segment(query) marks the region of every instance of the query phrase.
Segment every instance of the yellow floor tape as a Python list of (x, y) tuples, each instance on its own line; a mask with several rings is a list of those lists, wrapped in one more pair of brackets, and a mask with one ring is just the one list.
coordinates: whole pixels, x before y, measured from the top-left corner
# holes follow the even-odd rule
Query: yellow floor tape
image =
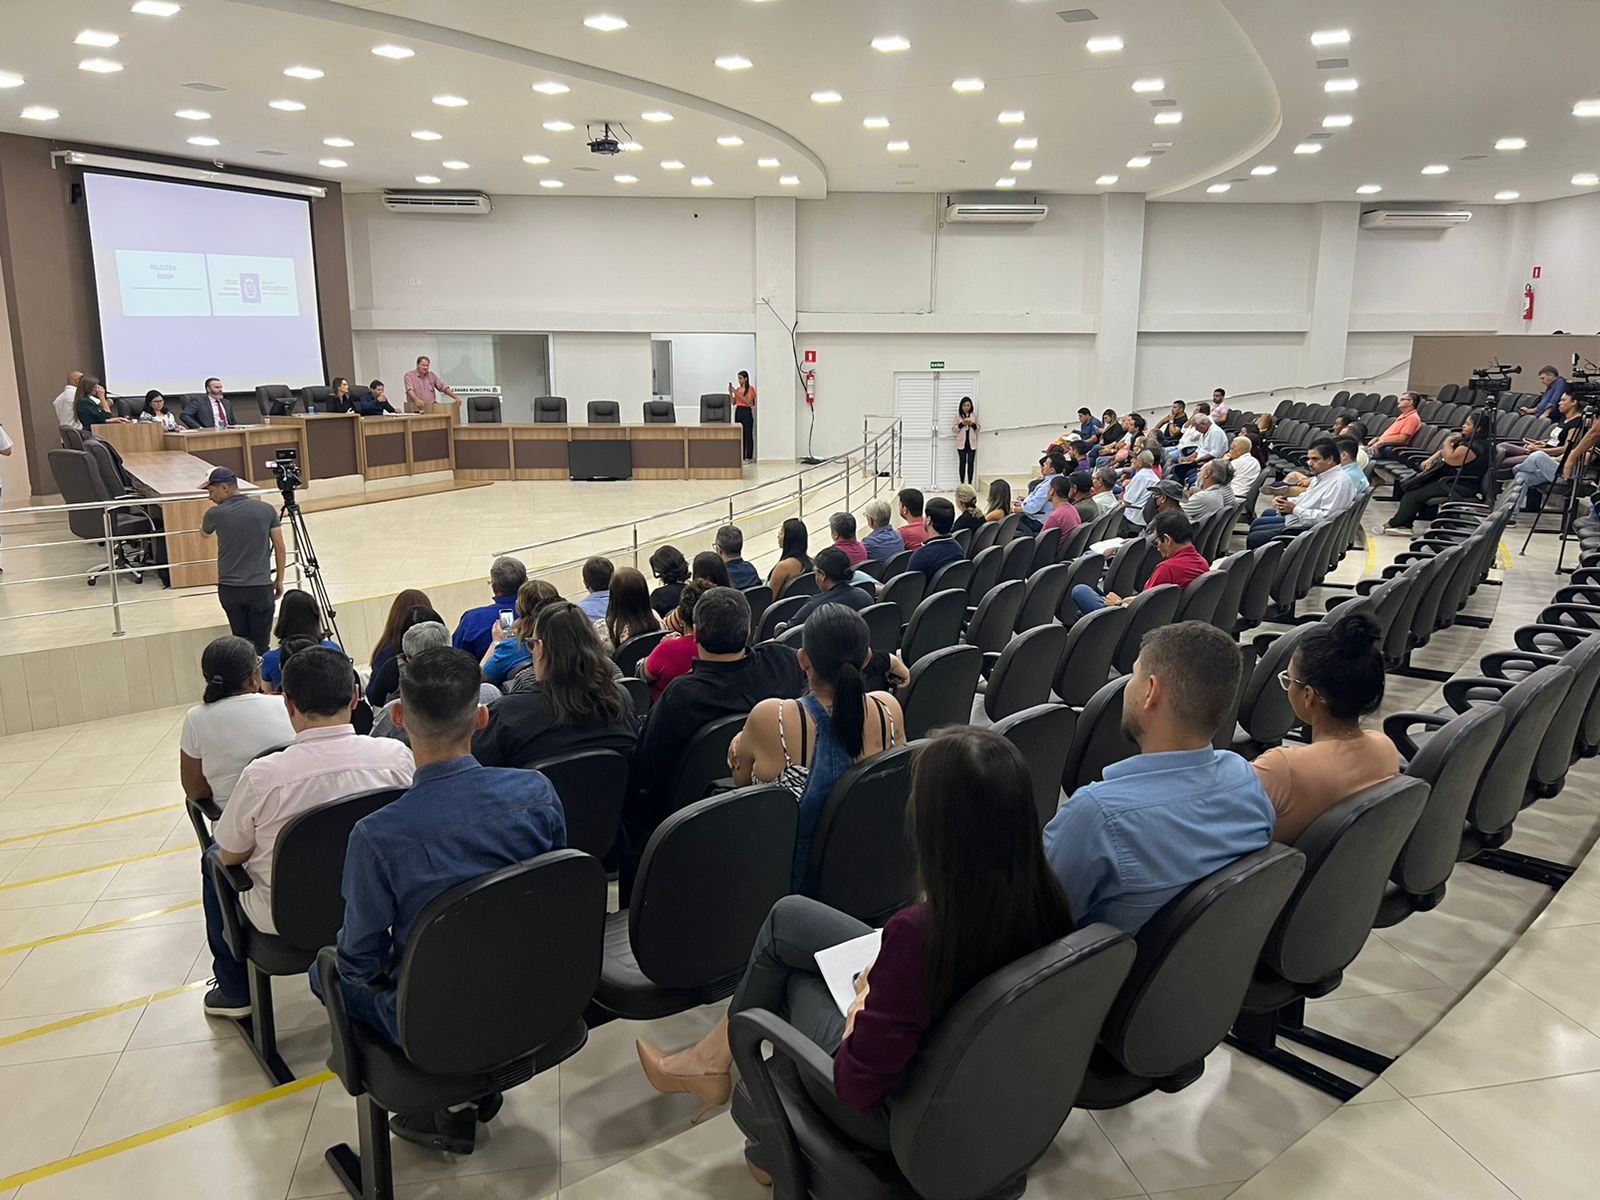
[(332, 1079), (332, 1071), (323, 1071), (224, 1105), (48, 1163), (0, 1179), (0, 1192), (15, 1188), (164, 1139), (208, 1123), (252, 1109), (290, 1095), (318, 1086)]
[(154, 917), (201, 906), (202, 902), (197, 899), (182, 902), (86, 927), (39, 938), (26, 942), (0, 948), (0, 956), (27, 951), (38, 947), (73, 938), (117, 928)]
[(9, 1035), (0, 1037), (0, 1048), (63, 1030), (189, 992), (209, 985), (209, 981), (201, 980), (160, 991), (99, 1009), (86, 1012)]
[(168, 849), (132, 856), (25, 880), (0, 884), (1, 892), (78, 876), (125, 865), (180, 853), (196, 854), (198, 848), (192, 844)]
[(168, 805), (126, 814), (92, 820), (22, 835), (0, 838), (0, 846), (91, 828), (165, 812), (177, 812), (182, 810), (183, 806)]

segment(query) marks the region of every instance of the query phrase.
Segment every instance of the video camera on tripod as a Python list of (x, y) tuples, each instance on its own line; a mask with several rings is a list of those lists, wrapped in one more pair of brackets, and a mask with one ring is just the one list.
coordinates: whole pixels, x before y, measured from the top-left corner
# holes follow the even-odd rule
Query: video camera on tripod
[[(1568, 380), (1568, 389), (1586, 419), (1592, 420), (1600, 416), (1600, 365), (1575, 353)], [(1587, 370), (1579, 367), (1580, 362), (1587, 364)]]
[(1496, 398), (1500, 395), (1512, 389), (1510, 376), (1520, 374), (1523, 368), (1519, 365), (1502, 364), (1496, 360), (1489, 367), (1474, 369), (1471, 373), (1471, 388), (1483, 391)]
[(292, 447), (277, 449), (273, 459), (267, 461), (264, 465), (275, 477), (286, 507), (294, 505), (293, 493), (304, 485), (302, 470), (297, 449)]

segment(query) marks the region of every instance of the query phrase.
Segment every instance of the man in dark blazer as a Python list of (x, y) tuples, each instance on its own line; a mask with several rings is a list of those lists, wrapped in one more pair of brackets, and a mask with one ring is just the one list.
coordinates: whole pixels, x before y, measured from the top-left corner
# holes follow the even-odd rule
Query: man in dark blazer
[(205, 390), (203, 395), (193, 397), (186, 406), (180, 416), (181, 423), (190, 429), (207, 429), (231, 427), (238, 424), (231, 403), (224, 395), (220, 379), (212, 377), (205, 380)]

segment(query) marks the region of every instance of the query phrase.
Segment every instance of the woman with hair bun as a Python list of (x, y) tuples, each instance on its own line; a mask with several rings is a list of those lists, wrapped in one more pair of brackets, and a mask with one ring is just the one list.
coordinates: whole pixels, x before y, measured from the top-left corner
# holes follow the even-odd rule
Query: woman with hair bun
[(1277, 814), (1274, 835), (1276, 841), (1290, 845), (1325, 811), (1357, 791), (1394, 777), (1400, 771), (1397, 747), (1382, 733), (1361, 729), (1361, 718), (1377, 709), (1384, 694), (1384, 664), (1378, 644), (1383, 633), (1372, 616), (1358, 611), (1312, 628), (1301, 640), (1279, 680), (1297, 717), (1311, 727), (1311, 745), (1276, 747), (1257, 758), (1253, 764)]
[(212, 799), (225, 806), (245, 765), (261, 751), (290, 744), (296, 737), (282, 697), (263, 694), (259, 659), (251, 642), (237, 636), (224, 636), (211, 641), (202, 653), (200, 667), (205, 683), (202, 703), (191, 708), (185, 716), (180, 737), (180, 779), (186, 796), (193, 799)]

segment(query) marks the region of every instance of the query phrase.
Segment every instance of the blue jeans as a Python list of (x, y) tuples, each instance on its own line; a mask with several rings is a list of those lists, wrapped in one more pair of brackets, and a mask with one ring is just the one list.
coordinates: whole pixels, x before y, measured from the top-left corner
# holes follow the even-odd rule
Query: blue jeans
[(1071, 600), (1083, 615), (1105, 607), (1107, 601), (1098, 591), (1088, 584), (1077, 584), (1071, 590)]
[(1558, 469), (1557, 461), (1549, 454), (1543, 451), (1535, 451), (1514, 466), (1514, 474), (1524, 485), (1524, 490), (1529, 491), (1537, 487), (1547, 486), (1555, 480)]
[[(346, 1010), (350, 1018), (367, 1026), (380, 1034), (390, 1043), (398, 1046), (397, 1029), (391, 1027), (389, 1019), (378, 1003), (379, 992), (364, 985), (352, 983), (341, 977), (340, 983)], [(319, 1000), (325, 1002), (316, 965), (309, 969), (309, 981), (312, 992)]]
[(1254, 549), (1272, 540), (1286, 530), (1286, 515), (1275, 512), (1269, 512), (1261, 515), (1252, 522), (1247, 537), (1247, 548)]
[[(208, 945), (213, 958), (213, 974), (222, 993), (230, 1001), (247, 1002), (249, 997), (248, 978), (246, 966), (235, 958), (225, 939), (221, 906), (210, 873), (202, 863), (202, 899)], [(206, 851), (206, 857), (218, 856), (219, 850), (213, 846)]]

